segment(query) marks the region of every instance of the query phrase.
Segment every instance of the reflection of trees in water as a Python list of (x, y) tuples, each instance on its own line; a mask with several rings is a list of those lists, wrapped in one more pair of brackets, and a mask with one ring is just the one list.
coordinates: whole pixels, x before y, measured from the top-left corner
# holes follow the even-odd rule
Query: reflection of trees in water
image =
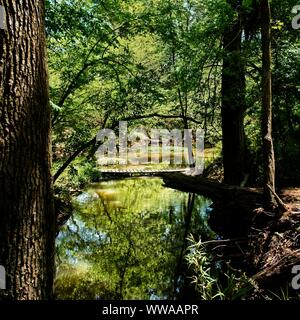
[[(204, 231), (208, 233), (207, 224), (204, 219), (204, 212), (209, 203), (206, 199), (190, 194), (190, 195), (171, 190), (163, 187), (160, 179), (131, 179), (107, 183), (96, 186), (91, 192), (97, 192), (99, 199), (91, 198), (88, 202), (78, 204), (74, 220), (76, 220), (77, 228), (67, 225), (58, 240), (60, 256), (64, 261), (68, 261), (70, 253), (79, 261), (85, 261), (89, 266), (89, 271), (85, 277), (95, 277), (101, 282), (101, 286), (109, 289), (114, 299), (149, 299), (150, 295), (162, 298), (175, 298), (176, 290), (180, 285), (184, 257), (189, 233), (198, 234)], [(109, 188), (114, 190), (114, 199), (108, 199), (102, 191)], [(96, 291), (95, 294), (105, 299), (105, 294)], [(64, 288), (60, 284), (59, 289), (63, 293)], [(58, 280), (60, 276), (58, 272)]]
[(178, 294), (177, 290), (178, 290), (180, 285), (179, 281), (181, 280), (181, 276), (183, 272), (184, 266), (185, 265), (184, 258), (185, 252), (188, 246), (188, 241), (187, 239), (192, 230), (191, 229), (192, 216), (194, 207), (195, 199), (196, 195), (194, 194), (189, 193), (188, 196), (187, 203), (187, 207), (185, 211), (184, 209), (184, 219), (183, 223), (184, 227), (182, 241), (182, 247), (181, 247), (176, 269), (175, 273), (174, 282), (173, 294), (172, 298), (176, 298), (177, 294)]

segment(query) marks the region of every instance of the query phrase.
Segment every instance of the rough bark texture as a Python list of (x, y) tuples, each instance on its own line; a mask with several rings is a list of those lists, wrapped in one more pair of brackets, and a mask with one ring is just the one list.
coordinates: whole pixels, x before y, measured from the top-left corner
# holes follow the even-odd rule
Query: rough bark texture
[[(245, 104), (245, 75), (241, 55), (241, 41), (242, 31), (240, 19), (236, 19), (231, 25), (225, 28), (223, 38), (224, 57), (223, 60), (222, 85), (222, 120), (223, 144), (224, 182), (229, 184), (240, 185), (244, 179), (246, 174), (245, 163), (245, 138), (243, 122), (244, 122)], [(234, 10), (237, 8), (237, 1), (232, 0), (228, 0), (228, 2)]]
[(50, 140), (49, 136), (50, 128), (50, 111), (48, 101), (48, 79), (46, 69), (44, 12), (44, 2), (40, 0), (24, 0), (20, 1), (2, 0), (0, 4), (5, 7), (7, 15), (7, 30), (0, 30), (0, 188), (0, 264), (5, 266), (7, 274), (7, 290), (0, 290), (0, 298), (31, 300), (50, 298), (53, 285), (55, 224), (52, 202), (50, 166)]
[(261, 0), (262, 34), (262, 44), (263, 62), (262, 71), (263, 69), (262, 78), (262, 134), (263, 138), (264, 180), (264, 206), (267, 211), (276, 207), (275, 190), (275, 160), (272, 135), (272, 95), (271, 62), (272, 58), (271, 53), (271, 18), (270, 5), (268, 0)]

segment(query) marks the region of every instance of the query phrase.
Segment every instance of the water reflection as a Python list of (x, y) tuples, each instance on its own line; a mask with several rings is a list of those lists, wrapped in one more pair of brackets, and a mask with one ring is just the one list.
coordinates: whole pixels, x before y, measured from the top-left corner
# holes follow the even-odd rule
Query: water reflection
[(75, 200), (75, 211), (74, 215), (60, 233), (57, 240), (57, 269), (56, 290), (57, 298), (64, 299), (138, 299), (176, 299), (191, 292), (187, 287), (190, 281), (184, 257), (188, 243), (186, 239), (190, 233), (205, 240), (215, 238), (207, 223), (210, 201), (203, 197), (184, 193), (163, 187), (161, 179), (157, 178), (135, 178), (103, 182), (94, 185)]

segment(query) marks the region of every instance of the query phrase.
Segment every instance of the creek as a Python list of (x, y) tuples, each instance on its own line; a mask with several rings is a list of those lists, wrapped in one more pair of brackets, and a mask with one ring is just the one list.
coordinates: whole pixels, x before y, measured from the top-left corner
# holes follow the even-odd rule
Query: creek
[(192, 235), (197, 239), (204, 241), (216, 239), (216, 235), (209, 226), (208, 220), (211, 209), (212, 201), (202, 196), (182, 192), (167, 188), (163, 185), (163, 181), (159, 178), (142, 177), (105, 181), (91, 185), (82, 193), (74, 199), (74, 213), (57, 237), (57, 263), (56, 294), (59, 299), (145, 299), (143, 300), (193, 298), (195, 293), (191, 284), (190, 272), (185, 257), (189, 250), (188, 236)]

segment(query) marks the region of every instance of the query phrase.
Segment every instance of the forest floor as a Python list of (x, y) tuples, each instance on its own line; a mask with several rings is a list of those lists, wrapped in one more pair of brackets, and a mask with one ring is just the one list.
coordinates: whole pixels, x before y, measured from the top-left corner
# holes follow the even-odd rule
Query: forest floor
[(293, 211), (300, 211), (300, 188), (284, 188), (286, 189), (282, 189), (279, 193), (279, 195), (282, 199), (285, 204)]
[(300, 188), (288, 188), (282, 190), (279, 195), (289, 210), (284, 213), (280, 219), (268, 219), (263, 222), (254, 222), (251, 228), (253, 237), (250, 243), (251, 250), (250, 259), (255, 268), (258, 272), (253, 277), (260, 285), (267, 288), (271, 291), (275, 291), (279, 288), (285, 288), (285, 298), (298, 293), (290, 287), (292, 279), (292, 268), (296, 265), (300, 265)]

